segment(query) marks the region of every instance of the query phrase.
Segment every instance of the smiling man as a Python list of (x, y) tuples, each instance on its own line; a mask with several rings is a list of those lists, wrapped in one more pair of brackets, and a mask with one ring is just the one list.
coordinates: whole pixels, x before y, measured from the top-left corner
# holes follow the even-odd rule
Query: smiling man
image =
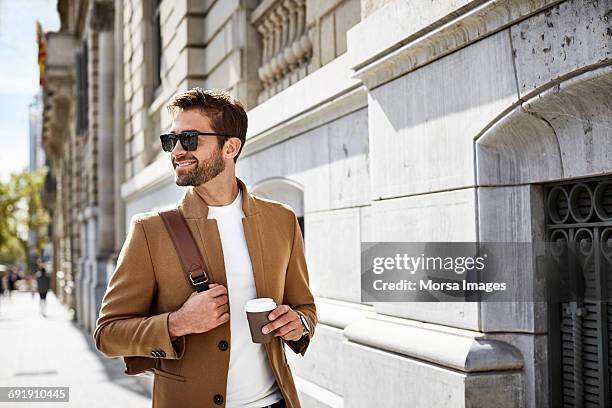
[[(124, 356), (156, 357), (158, 361), (154, 372), (153, 407), (300, 407), (291, 371), (286, 361), (285, 343), (295, 352), (304, 355), (317, 324), (316, 308), (310, 291), (302, 237), (296, 216), (289, 206), (250, 195), (244, 183), (235, 176), (235, 165), (246, 139), (247, 116), (241, 104), (225, 92), (195, 88), (175, 96), (167, 106), (173, 120), (172, 132), (160, 136), (162, 148), (169, 153), (174, 170), (176, 184), (187, 188), (178, 206), (196, 241), (212, 284), (209, 290), (198, 293), (190, 285), (162, 220), (157, 213), (140, 214), (134, 217), (104, 298), (94, 334), (97, 349), (109, 357)], [(252, 343), (244, 306), (247, 300), (260, 297), (272, 298), (278, 306), (268, 316), (271, 321), (263, 329), (264, 334), (272, 330), (276, 336), (270, 344)]]

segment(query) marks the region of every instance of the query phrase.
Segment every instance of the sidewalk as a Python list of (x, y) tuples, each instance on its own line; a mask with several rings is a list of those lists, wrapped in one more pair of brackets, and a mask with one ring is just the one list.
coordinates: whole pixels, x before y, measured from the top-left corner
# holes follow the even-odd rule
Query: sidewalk
[(0, 386), (62, 386), (69, 387), (70, 402), (44, 403), (40, 402), (0, 403), (0, 408), (9, 407), (33, 407), (40, 408), (48, 406), (59, 407), (67, 406), (74, 407), (150, 407), (150, 379), (130, 377), (123, 374), (123, 359), (107, 359), (95, 349), (91, 335), (77, 327), (71, 320), (71, 316), (51, 292), (47, 297), (47, 318), (42, 317), (38, 312), (38, 295), (32, 299), (30, 292), (14, 292), (12, 298), (2, 297), (0, 308)]

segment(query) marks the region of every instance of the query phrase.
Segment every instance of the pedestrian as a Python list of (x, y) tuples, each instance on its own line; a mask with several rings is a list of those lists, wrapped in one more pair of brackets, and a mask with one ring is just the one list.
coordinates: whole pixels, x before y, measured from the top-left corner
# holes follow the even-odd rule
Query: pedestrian
[[(246, 140), (247, 116), (242, 105), (225, 91), (193, 89), (174, 96), (167, 106), (172, 118), (172, 132), (160, 136), (163, 150), (170, 153), (176, 185), (187, 187), (178, 205), (196, 242), (204, 261), (204, 268), (212, 282), (208, 290), (196, 293), (188, 281), (172, 241), (159, 214), (151, 212), (135, 216), (103, 299), (94, 334), (96, 348), (108, 357), (127, 356), (154, 357), (158, 359), (154, 372), (153, 405), (157, 407), (191, 407), (214, 406), (237, 407), (280, 407), (299, 408), (300, 404), (291, 371), (286, 361), (285, 344), (297, 354), (304, 355), (317, 324), (316, 306), (310, 289), (302, 236), (296, 215), (289, 206), (252, 196), (243, 181), (235, 176), (235, 164)], [(272, 298), (277, 305), (266, 317), (271, 321), (262, 328), (263, 333), (273, 332), (272, 341), (266, 345), (252, 342), (244, 306), (252, 298)]]
[(7, 274), (2, 271), (0, 271), (0, 307), (4, 301), (5, 297), (5, 292), (7, 289), (7, 279), (6, 275)]
[(8, 291), (8, 298), (11, 299), (12, 297), (12, 292), (17, 289), (16, 288), (16, 284), (19, 279), (20, 279), (15, 267), (11, 267), (9, 270), (7, 281)]
[(0, 272), (0, 298), (2, 298), (5, 294), (6, 289), (7, 291), (7, 275), (5, 272), (1, 271)]
[(42, 316), (46, 318), (46, 299), (47, 293), (50, 287), (50, 279), (46, 272), (46, 269), (43, 267), (41, 267), (37, 278), (37, 287), (40, 298), (39, 306), (39, 310)]

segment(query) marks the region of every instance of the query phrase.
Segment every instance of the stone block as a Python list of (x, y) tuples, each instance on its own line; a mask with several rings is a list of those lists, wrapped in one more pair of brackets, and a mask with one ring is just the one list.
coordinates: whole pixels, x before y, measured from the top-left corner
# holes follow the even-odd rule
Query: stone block
[(187, 4), (188, 10), (191, 13), (206, 13), (207, 11), (214, 2), (214, 0), (187, 0)]
[(474, 185), (474, 165), (473, 140), (484, 128), (513, 103), (517, 101), (517, 95), (508, 32), (503, 31), (371, 91), (369, 99), (371, 173), (372, 177), (372, 195), (374, 199), (399, 196)]
[[(501, 255), (505, 258), (497, 262), (500, 267), (493, 267), (489, 272), (491, 281), (509, 282), (508, 294), (516, 296), (517, 302), (483, 302), (481, 306), (481, 329), (486, 332), (503, 331), (538, 333), (546, 331), (546, 309), (543, 303), (525, 301), (524, 296), (534, 299), (537, 293), (539, 299), (543, 298), (545, 289), (542, 271), (537, 270), (538, 256), (543, 255), (543, 245), (532, 245), (531, 253), (523, 254), (523, 250), (508, 244), (508, 251)], [(540, 243), (545, 240), (544, 196), (541, 187), (528, 185), (511, 187), (479, 187), (478, 192), (479, 236), (481, 242), (505, 242)], [(534, 295), (524, 295), (532, 290)]]
[(330, 13), (321, 19), (319, 27), (320, 36), (319, 41), (314, 47), (320, 46), (321, 65), (324, 65), (328, 63), (336, 57), (335, 44), (334, 18), (334, 14)]
[(248, 159), (243, 159), (241, 156), (236, 163), (236, 176), (243, 180), (250, 190), (253, 184), (252, 180), (251, 163)]
[(610, 3), (606, 1), (594, 1), (572, 0), (563, 2), (516, 25), (511, 27), (511, 35), (519, 88), (522, 98), (537, 89), (570, 74), (578, 72), (585, 67), (596, 64), (609, 63), (611, 57), (610, 50), (612, 46), (612, 32), (610, 28)]
[(207, 45), (205, 51), (205, 72), (210, 72), (232, 51), (230, 47), (228, 47), (229, 40), (228, 39), (233, 28), (232, 20), (230, 19), (227, 24), (222, 27), (210, 40)]
[(217, 65), (213, 71), (207, 73), (206, 84), (207, 88), (215, 88), (226, 89), (230, 88), (242, 79), (242, 56), (240, 50), (235, 50), (225, 58), (221, 64)]
[(187, 48), (188, 60), (188, 75), (194, 75), (194, 76), (206, 74), (206, 50), (199, 48)]
[(306, 22), (307, 26), (309, 26), (316, 23), (318, 20), (332, 12), (337, 6), (347, 0), (306, 0)]
[(394, 242), (398, 241), (417, 242), (476, 242), (476, 213), (475, 192), (473, 188), (383, 200), (373, 201), (370, 207), (364, 207), (362, 214), (362, 241), (373, 242)]
[(305, 245), (312, 291), (318, 296), (349, 301), (359, 303), (361, 298), (360, 279), (360, 257), (359, 208), (352, 208), (339, 210), (310, 213), (305, 218)]
[[(147, 10), (148, 12), (148, 2), (147, 2), (140, 1), (140, 2), (135, 3), (133, 7), (133, 12), (131, 18), (131, 22), (133, 25), (137, 25), (141, 23), (143, 20)], [(147, 9), (146, 11), (145, 9), (146, 7)]]
[(302, 406), (310, 408), (339, 408), (344, 406), (342, 403), (338, 404), (327, 404), (314, 396), (313, 396), (302, 391), (298, 387), (298, 397)]
[(178, 35), (173, 37), (169, 44), (164, 49), (162, 53), (162, 58), (161, 60), (162, 66), (161, 70), (162, 76), (170, 76), (174, 77), (176, 73), (171, 72), (177, 70), (180, 78), (183, 75), (187, 72), (187, 48), (185, 47), (185, 43), (181, 43), (181, 39)]
[(432, 323), (469, 330), (480, 330), (480, 312), (481, 304), (474, 302), (412, 302), (408, 303), (392, 302), (377, 302), (373, 304), (377, 313), (385, 315)]
[(344, 394), (345, 406), (358, 408), (411, 406), (418, 407), (513, 407), (522, 406), (521, 377), (519, 373), (511, 372), (504, 374), (468, 374), (436, 365), (426, 363), (416, 359), (401, 356), (346, 341), (344, 349), (344, 372), (350, 372), (351, 376), (346, 376)]
[(345, 339), (342, 330), (319, 323), (317, 326), (315, 335), (310, 344), (308, 350), (304, 356), (297, 355), (287, 348), (286, 351), (287, 360), (294, 374), (304, 379), (327, 389), (337, 394), (342, 394), (344, 381), (342, 353), (343, 343)]
[(165, 24), (169, 17), (171, 17), (173, 13), (175, 13), (179, 8), (184, 7), (183, 4), (186, 3), (186, 0), (164, 1), (162, 0), (159, 5), (160, 9), (160, 22), (162, 26)]
[(143, 87), (144, 84), (139, 84), (136, 88), (131, 100), (131, 107), (133, 114), (136, 114), (140, 109), (144, 109), (147, 102), (145, 99), (145, 90)]
[(347, 31), (361, 20), (361, 9), (360, 0), (345, 0), (334, 10), (335, 28), (335, 45), (336, 55), (339, 55), (347, 51)]
[[(361, 240), (365, 242), (476, 242), (476, 206), (474, 188), (453, 191), (378, 201), (372, 202), (371, 206), (362, 208), (361, 232)], [(479, 317), (480, 309), (478, 303), (432, 303), (414, 302), (408, 303), (380, 302), (375, 304), (376, 311), (380, 313), (474, 330), (479, 330)]]
[(145, 136), (144, 131), (137, 131), (139, 132), (134, 132), (134, 137), (131, 142), (131, 151), (132, 157), (134, 157), (144, 151)]
[(220, 1), (215, 2), (208, 12), (206, 17), (205, 36), (205, 41), (206, 43), (211, 40), (214, 35), (226, 22), (240, 5), (240, 0), (226, 0), (219, 2)]
[[(167, 76), (167, 83), (164, 84), (165, 89), (177, 89), (179, 84), (183, 82), (187, 76), (191, 74), (190, 69), (196, 65), (190, 59), (192, 54), (189, 48), (183, 48), (178, 55), (172, 66), (169, 68)], [(204, 66), (200, 67), (200, 72), (204, 71)], [(203, 55), (203, 50), (199, 50)]]
[(366, 18), (377, 10), (381, 8), (388, 3), (393, 0), (361, 0), (361, 13), (362, 19)]
[(523, 367), (525, 403), (525, 408), (529, 408), (550, 407), (548, 391), (549, 393), (548, 372), (548, 339), (546, 334), (541, 334), (537, 335), (516, 333), (497, 333), (486, 336), (489, 338), (503, 341), (517, 348), (521, 353), (525, 362)]
[(368, 154), (369, 150), (367, 109), (362, 109), (335, 120), (327, 125), (329, 127), (330, 181), (331, 208), (339, 208), (366, 205), (370, 203), (370, 178)]

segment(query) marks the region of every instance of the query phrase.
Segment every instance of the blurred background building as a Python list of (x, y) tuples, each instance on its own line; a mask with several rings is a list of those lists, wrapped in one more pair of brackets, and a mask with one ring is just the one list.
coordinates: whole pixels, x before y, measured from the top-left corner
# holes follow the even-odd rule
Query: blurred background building
[[(168, 207), (179, 199), (183, 190), (175, 185), (169, 159), (160, 149), (158, 135), (172, 126), (164, 105), (174, 93), (197, 86), (226, 89), (247, 105), (250, 127), (237, 172), (255, 194), (289, 203), (302, 219), (311, 283), (320, 316), (317, 334), (306, 357), (288, 356), (304, 407), (476, 407), (611, 406), (612, 306), (608, 302), (567, 304), (552, 311), (537, 303), (360, 303), (360, 241), (448, 241), (539, 242), (556, 239), (586, 243), (603, 255), (612, 241), (612, 97), (610, 0), (449, 0), (419, 1), (389, 0), (58, 0), (61, 30), (47, 33), (42, 142), (51, 166), (48, 207), (53, 215), (53, 262), (60, 298), (77, 312), (78, 322), (92, 331), (102, 296), (133, 214)], [(609, 258), (599, 254), (592, 265), (591, 290), (612, 290)], [(533, 280), (536, 254), (512, 270), (517, 282)]]
[[(42, 121), (43, 109), (42, 96), (39, 92), (33, 99), (29, 106), (29, 114), (28, 118), (29, 124), (29, 161), (28, 170), (32, 172), (39, 170), (48, 170), (48, 162), (43, 148), (42, 139)], [(27, 261), (30, 271), (37, 271), (39, 264), (45, 265), (49, 261), (52, 250), (52, 246), (49, 242), (45, 244), (41, 254), (40, 255), (37, 247), (41, 232), (35, 228), (28, 231), (28, 254)]]

